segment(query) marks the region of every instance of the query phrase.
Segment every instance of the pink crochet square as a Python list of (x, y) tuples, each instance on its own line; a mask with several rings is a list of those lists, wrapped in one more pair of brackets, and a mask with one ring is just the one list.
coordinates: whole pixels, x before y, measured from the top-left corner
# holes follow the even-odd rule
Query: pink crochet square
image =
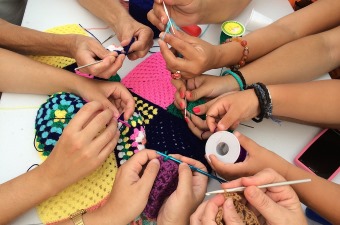
[(142, 62), (135, 67), (127, 76), (122, 79), (122, 83), (128, 88), (135, 93), (155, 104), (165, 109), (174, 101), (174, 94), (176, 90), (174, 86), (171, 83), (171, 79), (170, 72), (166, 68), (166, 64), (160, 52), (155, 53), (147, 58)]

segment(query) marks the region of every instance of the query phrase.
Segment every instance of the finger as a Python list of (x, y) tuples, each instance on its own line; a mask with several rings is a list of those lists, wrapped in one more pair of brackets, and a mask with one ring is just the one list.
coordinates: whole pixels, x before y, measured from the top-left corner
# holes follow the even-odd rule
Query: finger
[[(195, 124), (190, 120), (190, 116), (188, 117), (185, 118), (186, 123), (187, 121), (188, 127), (195, 136), (203, 140), (202, 138), (204, 138), (208, 136), (209, 134), (208, 132), (207, 134), (203, 133), (203, 132), (207, 132), (204, 130), (202, 130), (195, 126)], [(203, 137), (202, 133), (205, 135)], [(188, 115), (192, 115), (191, 113)]]
[[(104, 128), (96, 137), (90, 145), (93, 146), (93, 147), (96, 151), (101, 152), (106, 145), (115, 137), (117, 129), (117, 121), (116, 121), (113, 119), (111, 119), (111, 120), (107, 127)], [(111, 151), (113, 150), (112, 148)]]
[(233, 203), (233, 202), (232, 198), (227, 198), (223, 206), (223, 218), (226, 224), (231, 225), (242, 225), (244, 224), (237, 212)]
[(79, 131), (83, 129), (83, 126), (85, 126), (95, 113), (104, 109), (103, 105), (100, 103), (96, 101), (94, 101), (86, 104), (82, 107), (70, 122), (68, 126), (70, 130), (71, 129), (74, 129), (75, 131)]
[(162, 18), (162, 16), (158, 17), (157, 16), (156, 12), (157, 10), (155, 8), (155, 3), (154, 5), (154, 9), (151, 9), (147, 14), (147, 19), (155, 26), (161, 31), (164, 31), (165, 27), (165, 25), (161, 22), (164, 21), (164, 17), (163, 16), (163, 20), (158, 18)]
[(240, 144), (247, 152), (247, 153), (251, 155), (253, 153), (254, 149), (259, 149), (259, 145), (251, 139), (249, 138), (237, 131), (236, 130), (233, 134), (235, 135), (240, 143)]
[(113, 112), (109, 109), (105, 109), (97, 115), (84, 127), (83, 131), (87, 139), (91, 140), (97, 137), (105, 128), (108, 123), (112, 120), (113, 116)]
[(203, 224), (201, 222), (201, 218), (203, 215), (205, 210), (206, 204), (207, 206), (208, 201), (204, 201), (206, 202), (201, 203), (194, 213), (191, 215), (190, 220), (190, 225), (199, 225)]
[(193, 175), (191, 170), (188, 165), (189, 164), (182, 162), (179, 166), (178, 172), (179, 174), (179, 179), (177, 188), (178, 192), (182, 194), (184, 198), (188, 197), (191, 197), (192, 189), (192, 177)]
[(206, 205), (204, 213), (202, 217), (202, 222), (203, 224), (212, 225), (216, 225), (216, 216), (218, 212), (219, 208), (223, 203), (224, 202), (224, 198), (223, 195), (216, 195), (216, 196), (208, 201), (207, 205)]
[(207, 125), (205, 120), (201, 119), (200, 117), (193, 114), (191, 116), (191, 120), (195, 126), (201, 130), (207, 130), (209, 129)]
[(149, 162), (148, 163), (145, 169), (141, 178), (138, 183), (139, 183), (140, 189), (145, 190), (142, 192), (146, 193), (150, 193), (151, 190), (155, 180), (160, 168), (160, 164), (159, 160), (155, 158), (156, 159), (153, 159)]
[[(229, 176), (234, 177), (236, 173), (237, 174), (242, 173), (244, 170), (244, 166), (242, 162), (238, 163), (224, 163), (218, 159), (215, 155), (211, 154), (209, 155), (208, 155), (211, 164), (214, 168), (214, 169), (219, 175), (228, 180), (228, 178)], [(227, 175), (228, 177), (225, 176)]]
[(100, 153), (99, 152), (98, 158), (100, 162), (104, 162), (106, 160), (110, 153), (113, 153), (113, 151), (118, 142), (118, 140), (120, 136), (120, 132), (117, 130), (116, 129), (114, 136), (110, 142), (104, 147)]
[(156, 158), (160, 156), (153, 150), (143, 149), (145, 150), (140, 151), (132, 156), (124, 165), (126, 164), (127, 166), (136, 165), (136, 171), (135, 171), (138, 175), (142, 170), (144, 165), (151, 160)]
[(263, 192), (258, 188), (254, 186), (250, 186), (245, 189), (244, 194), (249, 203), (259, 211), (264, 217), (268, 219), (271, 218), (270, 221), (275, 221), (275, 217), (279, 215), (281, 210), (281, 206), (278, 205)]

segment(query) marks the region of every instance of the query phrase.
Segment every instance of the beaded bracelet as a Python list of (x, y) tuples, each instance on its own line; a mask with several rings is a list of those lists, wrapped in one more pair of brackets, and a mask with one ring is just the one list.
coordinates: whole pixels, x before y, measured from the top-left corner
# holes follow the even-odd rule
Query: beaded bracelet
[(240, 68), (246, 64), (246, 60), (248, 59), (249, 51), (249, 49), (247, 45), (247, 41), (242, 39), (243, 38), (237, 37), (233, 37), (228, 39), (223, 43), (227, 43), (235, 41), (239, 42), (244, 48), (243, 50), (243, 54), (238, 64), (231, 66), (230, 68), (234, 71), (238, 70)]
[(237, 74), (234, 72), (230, 70), (228, 70), (224, 71), (221, 75), (222, 76), (228, 75), (229, 74), (234, 77), (237, 82), (239, 86), (241, 91), (245, 90), (246, 86), (245, 80), (244, 79), (242, 75), (242, 77)]
[(258, 99), (260, 108), (260, 114), (256, 117), (252, 119), (253, 121), (258, 123), (262, 121), (264, 117), (265, 118), (270, 118), (272, 115), (272, 103), (270, 94), (268, 90), (264, 84), (260, 83), (255, 83), (248, 86), (247, 89), (254, 89), (256, 95)]

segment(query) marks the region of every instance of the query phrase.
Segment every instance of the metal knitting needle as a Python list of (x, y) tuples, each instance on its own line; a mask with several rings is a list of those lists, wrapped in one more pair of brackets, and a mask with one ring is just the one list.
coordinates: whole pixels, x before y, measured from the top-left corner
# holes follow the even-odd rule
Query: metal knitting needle
[[(262, 185), (256, 186), (259, 188), (264, 188), (273, 187), (289, 185), (303, 183), (309, 182), (312, 180), (310, 179), (300, 179), (302, 180), (297, 180), (281, 182), (274, 183)], [(227, 189), (219, 190), (208, 192), (204, 195), (219, 194), (217, 193), (234, 192), (239, 192), (244, 191), (246, 187), (242, 186), (243, 187), (239, 187)]]
[(87, 67), (93, 65), (97, 64), (104, 61), (102, 60), (104, 59), (100, 60), (84, 65), (76, 68), (73, 70), (79, 70), (79, 69)]
[(163, 5), (166, 15), (168, 18), (168, 20), (170, 24), (170, 26), (172, 30), (173, 34), (175, 34), (175, 31), (172, 23), (170, 17), (166, 6), (164, 1), (163, 0)]
[[(207, 176), (220, 182), (224, 182), (223, 183), (227, 182), (227, 181), (223, 179), (208, 173), (192, 165), (188, 164), (188, 166), (189, 166), (191, 170), (195, 171)], [(173, 157), (168, 155), (161, 152), (156, 151), (156, 153), (163, 156), (165, 160), (166, 159), (167, 159), (171, 160), (180, 164), (183, 162)]]

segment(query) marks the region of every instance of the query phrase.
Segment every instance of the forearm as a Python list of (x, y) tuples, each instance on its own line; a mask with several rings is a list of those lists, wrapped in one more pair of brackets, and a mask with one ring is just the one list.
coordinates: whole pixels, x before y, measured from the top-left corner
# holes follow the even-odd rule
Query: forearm
[(97, 1), (89, 0), (78, 0), (79, 3), (93, 14), (102, 20), (106, 22), (109, 26), (113, 28), (114, 31), (116, 31), (116, 24), (127, 18), (132, 20), (132, 18), (127, 11), (121, 4), (118, 0), (95, 0)]
[[(319, 0), (311, 5), (288, 15), (261, 29), (259, 29), (244, 36), (243, 39), (247, 41), (249, 49), (249, 53), (247, 61), (248, 63), (265, 55), (281, 46), (290, 42), (306, 36), (322, 32), (324, 31), (338, 26), (340, 19), (340, 14), (337, 12), (340, 7), (340, 1), (334, 0)], [(230, 62), (230, 57), (238, 61), (242, 56), (242, 48), (239, 43), (233, 42), (221, 46), (221, 56), (219, 57), (222, 65), (233, 65), (239, 62), (235, 61)], [(230, 52), (239, 55), (232, 57), (230, 56)]]
[(227, 20), (233, 19), (234, 17), (238, 16), (251, 1), (252, 0), (232, 0), (234, 1), (226, 0), (218, 0), (220, 1), (212, 0), (202, 0), (201, 3), (201, 11), (200, 20), (197, 22), (200, 24), (208, 24), (221, 23)]
[(45, 176), (44, 171), (40, 170), (39, 167), (11, 180), (0, 185), (0, 200), (1, 198), (0, 207), (1, 215), (0, 220), (0, 224), (8, 224), (12, 220), (28, 210), (34, 207), (43, 201), (54, 195), (61, 190), (56, 189)]
[(276, 85), (268, 86), (271, 95), (273, 107), (273, 115), (279, 117), (285, 117), (320, 125), (327, 127), (340, 128), (340, 104), (339, 106), (340, 98), (340, 80), (326, 80), (324, 81), (313, 81), (308, 83)]
[(310, 36), (294, 41), (283, 46), (240, 69), (244, 76), (247, 83), (250, 84), (260, 81), (266, 84), (272, 84), (298, 82), (310, 81), (326, 73), (339, 66), (340, 58), (340, 44), (337, 38), (340, 34), (340, 27), (336, 28), (326, 32)]
[[(311, 178), (311, 182), (304, 184), (298, 184), (292, 186), (298, 195), (302, 203), (314, 210), (333, 224), (340, 224), (340, 218), (338, 214), (338, 210), (336, 210), (340, 208), (340, 201), (337, 200), (340, 198), (340, 187), (339, 185), (324, 179), (306, 171), (295, 166), (291, 165), (285, 177), (287, 180), (291, 180)], [(318, 149), (321, 151), (323, 149)]]
[(65, 56), (72, 57), (70, 52), (71, 46), (75, 44), (75, 35), (63, 35), (47, 33), (34, 30), (27, 28), (14, 25), (0, 19), (0, 47), (14, 51), (19, 53), (29, 55), (27, 54), (52, 55)]
[(0, 92), (28, 93), (43, 94), (52, 94), (56, 92), (63, 91), (77, 93), (77, 87), (83, 82), (87, 82), (86, 78), (79, 77), (67, 71), (49, 66), (32, 60), (24, 56), (2, 49), (0, 49), (0, 66), (2, 70), (0, 74)]

